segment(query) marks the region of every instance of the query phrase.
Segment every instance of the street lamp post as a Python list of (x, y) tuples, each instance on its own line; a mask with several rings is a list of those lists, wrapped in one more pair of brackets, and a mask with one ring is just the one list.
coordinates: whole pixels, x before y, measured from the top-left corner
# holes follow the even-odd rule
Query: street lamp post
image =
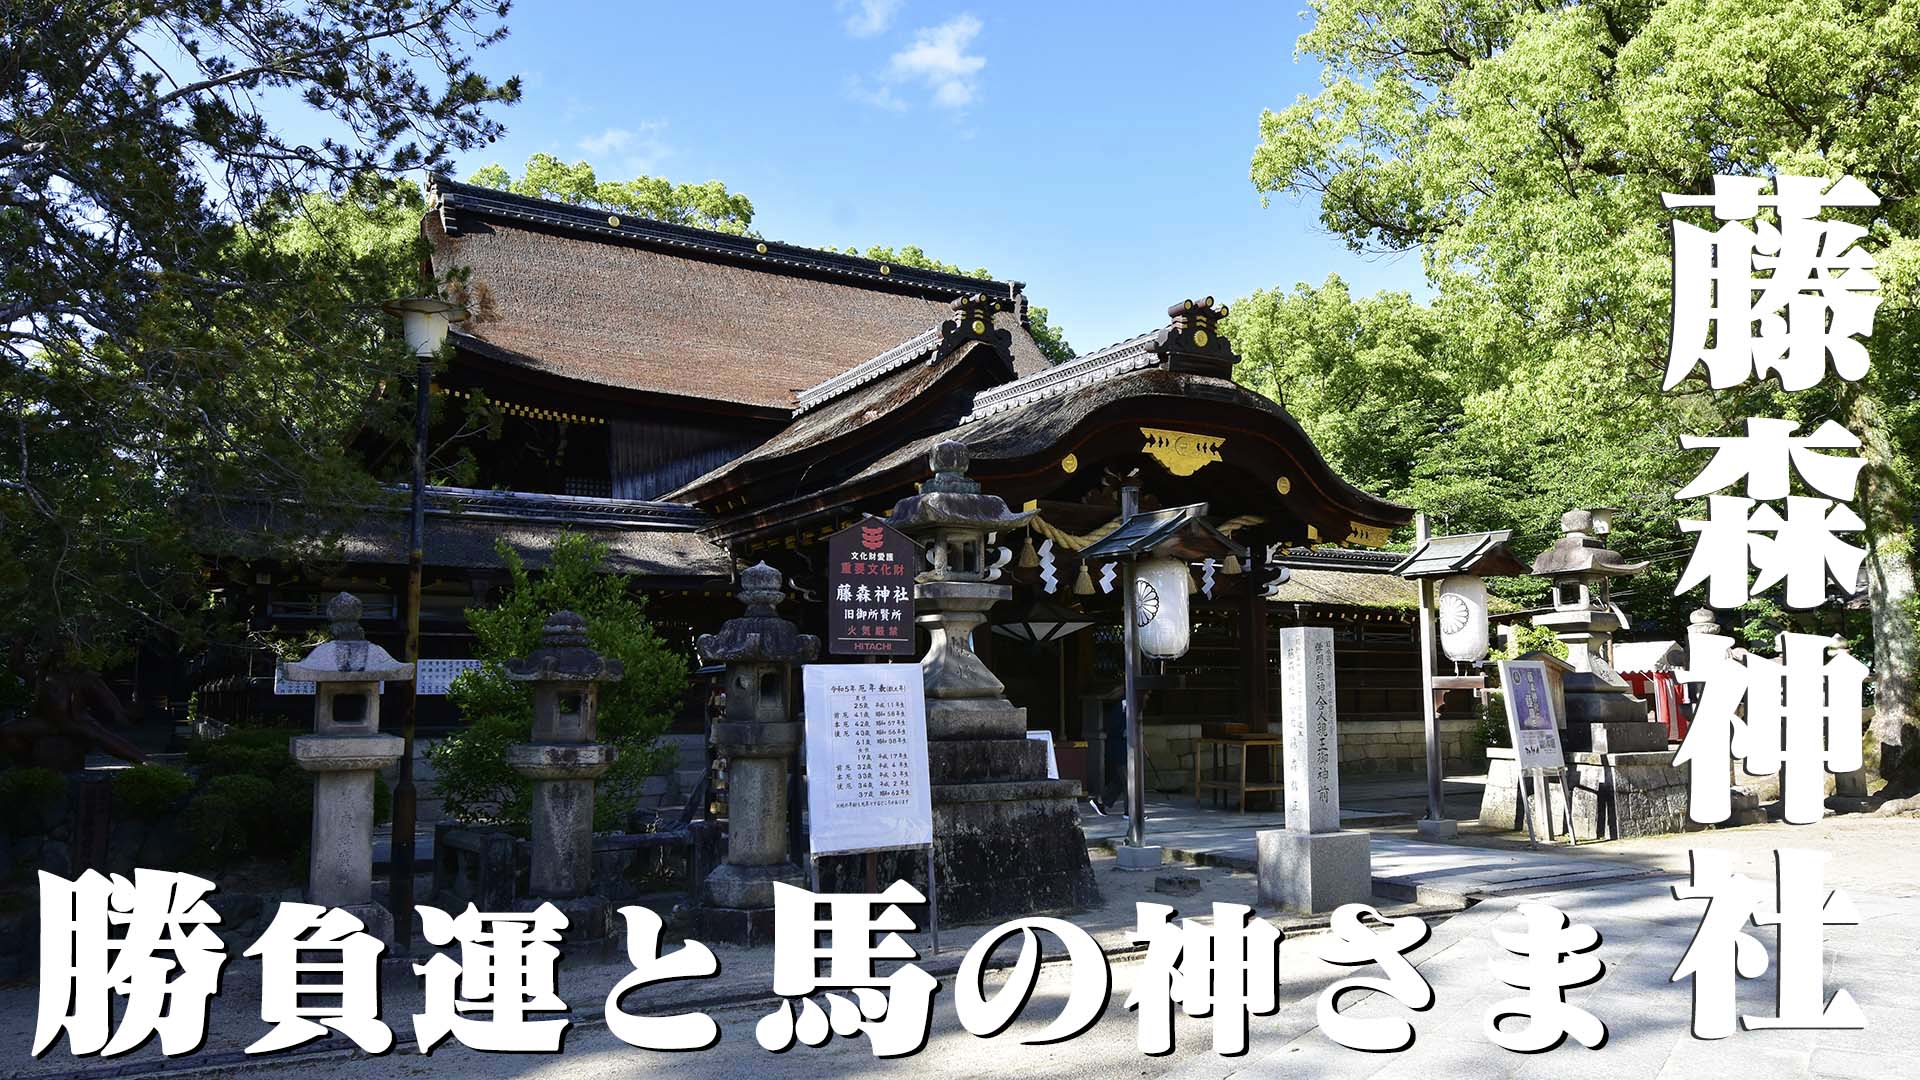
[[(1119, 563), (1126, 732), (1128, 743), (1128, 842), (1115, 851), (1120, 869), (1147, 870), (1160, 864), (1162, 849), (1146, 845), (1145, 810), (1146, 763), (1139, 692), (1150, 684), (1139, 668), (1142, 650), (1161, 661), (1184, 654), (1190, 637), (1187, 567), (1175, 565), (1173, 584), (1160, 575), (1167, 560), (1182, 565), (1209, 558), (1246, 556), (1246, 551), (1203, 520), (1208, 506), (1203, 503), (1146, 513), (1139, 512), (1139, 486), (1130, 480), (1121, 486), (1118, 524), (1110, 533), (1081, 550), (1083, 563), (1112, 559)], [(1151, 678), (1151, 685), (1164, 685), (1164, 676)], [(1165, 628), (1154, 624), (1163, 618), (1169, 621)]]
[[(445, 342), (451, 324), (465, 320), (466, 312), (458, 306), (432, 296), (396, 299), (383, 304), (383, 310), (401, 319), (404, 339), (416, 357), (414, 434), (404, 658), (409, 665), (419, 661), (419, 631), (423, 565), (424, 510), (432, 364)], [(413, 931), (415, 839), (417, 798), (413, 766), (418, 680), (403, 684), (400, 703), (403, 744), (398, 779), (392, 794), (389, 901), (393, 910), (397, 951), (403, 955), (411, 949)]]

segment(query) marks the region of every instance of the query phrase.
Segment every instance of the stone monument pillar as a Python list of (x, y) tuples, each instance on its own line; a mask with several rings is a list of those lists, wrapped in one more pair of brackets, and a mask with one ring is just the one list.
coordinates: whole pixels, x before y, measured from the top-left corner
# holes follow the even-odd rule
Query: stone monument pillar
[(379, 706), (382, 681), (411, 681), (415, 665), (397, 661), (382, 648), (366, 640), (360, 624), (362, 602), (343, 591), (326, 604), (333, 637), (286, 667), (287, 679), (315, 683), (315, 733), (290, 739), (290, 754), (299, 767), (315, 774), (309, 874), (305, 897), (308, 903), (346, 909), (361, 920), (368, 932), (391, 944), (395, 938), (391, 912), (371, 900), (374, 773), (399, 761), (404, 747), (401, 737), (379, 733)]
[(726, 664), (725, 718), (710, 725), (709, 742), (727, 760), (728, 836), (724, 861), (704, 879), (702, 905), (696, 912), (697, 937), (746, 945), (765, 944), (773, 939), (773, 885), (779, 882), (805, 887), (806, 875), (793, 863), (789, 849), (788, 777), (802, 734), (789, 700), (792, 666), (813, 660), (819, 652), (819, 638), (798, 633), (796, 626), (776, 613), (785, 596), (780, 572), (763, 562), (742, 572), (739, 596), (747, 614), (727, 621), (716, 634), (701, 635), (697, 644), (703, 661)]
[(961, 922), (1088, 906), (1098, 898), (1076, 809), (1078, 782), (1047, 779), (1046, 746), (1026, 737), (1026, 711), (1008, 702), (1004, 686), (970, 648), (970, 634), (983, 627), (989, 607), (1011, 595), (1011, 588), (996, 583), (1001, 558), (989, 563), (988, 533), (1010, 531), (1025, 524), (1032, 514), (1010, 512), (1003, 499), (982, 493), (979, 483), (966, 477), (970, 457), (963, 443), (945, 440), (931, 451), (932, 478), (895, 506), (888, 523), (915, 539), (927, 552), (929, 568), (915, 578), (916, 622), (930, 633), (930, 649), (921, 662), (925, 690), (939, 903), (943, 921)]
[(1369, 833), (1340, 829), (1338, 754), (1335, 704), (1333, 632), (1327, 627), (1287, 627), (1280, 629), (1283, 762), (1285, 809), (1285, 827), (1256, 833), (1259, 901), (1301, 913), (1326, 912), (1346, 903), (1369, 903), (1372, 895)]
[(616, 750), (596, 742), (598, 685), (623, 678), (623, 664), (605, 659), (588, 645), (585, 619), (571, 611), (559, 611), (547, 617), (539, 645), (529, 656), (507, 663), (507, 678), (528, 684), (533, 698), (532, 742), (508, 747), (505, 760), (514, 771), (532, 780), (529, 896), (534, 903), (551, 902), (569, 916), (569, 936), (579, 939), (602, 939), (608, 934), (608, 907), (605, 899), (591, 894), (593, 854), (594, 781), (614, 763)]
[(1602, 508), (1569, 511), (1561, 517), (1563, 536), (1534, 560), (1531, 574), (1551, 580), (1551, 611), (1533, 617), (1534, 624), (1552, 630), (1567, 648), (1570, 671), (1564, 675), (1565, 720), (1564, 750), (1603, 753), (1661, 752), (1668, 746), (1664, 729), (1646, 721), (1647, 707), (1609, 664), (1612, 634), (1623, 626), (1609, 599), (1612, 578), (1639, 575), (1648, 563), (1630, 563), (1604, 545), (1614, 511)]

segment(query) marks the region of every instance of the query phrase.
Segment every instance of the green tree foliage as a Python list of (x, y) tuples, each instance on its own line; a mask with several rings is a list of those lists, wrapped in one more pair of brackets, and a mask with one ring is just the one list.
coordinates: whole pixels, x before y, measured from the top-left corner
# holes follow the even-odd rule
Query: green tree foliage
[[(853, 247), (846, 248), (845, 253), (895, 265), (935, 271), (993, 281), (994, 275), (984, 267), (967, 270), (931, 257), (919, 246), (909, 245), (897, 249), (874, 244), (863, 251)], [(1060, 328), (1049, 323), (1047, 308), (1028, 305), (1028, 329), (1040, 351), (1050, 364), (1058, 364), (1074, 358), (1076, 354)]]
[[(1384, 458), (1415, 460), (1404, 486), (1389, 489), (1454, 529), (1515, 526), (1522, 551), (1545, 544), (1561, 509), (1608, 504), (1626, 509), (1616, 547), (1662, 560), (1636, 587), (1635, 608), (1674, 629), (1698, 596), (1670, 599), (1674, 577), (1693, 543), (1673, 523), (1701, 509), (1670, 498), (1704, 463), (1704, 455), (1677, 453), (1679, 434), (1731, 434), (1748, 414), (1840, 420), (1868, 441), (1869, 469), (1858, 505), (1869, 521), (1878, 713), (1884, 743), (1913, 739), (1910, 479), (1915, 441), (1916, 310), (1920, 310), (1920, 170), (1914, 163), (1920, 100), (1920, 9), (1910, 0), (1679, 0), (1669, 3), (1476, 1), (1442, 5), (1319, 0), (1299, 52), (1323, 62), (1323, 90), (1262, 117), (1250, 174), (1259, 190), (1317, 198), (1323, 224), (1359, 252), (1420, 252), (1435, 294), (1427, 314), (1394, 331), (1434, 368), (1416, 375), (1452, 387), (1458, 409), (1431, 432), (1434, 413), (1392, 400), (1408, 384), (1391, 381), (1365, 409), (1399, 423), (1377, 433)], [(1662, 394), (1671, 302), (1666, 192), (1706, 194), (1716, 173), (1768, 174), (1858, 175), (1885, 200), (1875, 211), (1830, 213), (1868, 225), (1886, 295), (1872, 341), (1874, 373), (1862, 388), (1830, 378), (1819, 390), (1788, 396), (1770, 382), (1714, 395), (1699, 378)], [(1323, 348), (1411, 379), (1359, 334), (1330, 335), (1304, 313), (1305, 328), (1262, 339), (1246, 325), (1263, 317), (1261, 303), (1233, 317), (1255, 367), (1292, 375), (1313, 365), (1296, 354)], [(1296, 293), (1263, 306), (1340, 308), (1339, 300)], [(1354, 316), (1380, 317), (1385, 297), (1352, 303)], [(1444, 344), (1434, 346), (1425, 320), (1436, 321)], [(1308, 418), (1336, 430), (1338, 418)]]
[(483, 167), (467, 179), (471, 183), (493, 187), (526, 196), (602, 208), (675, 224), (687, 225), (739, 235), (747, 235), (754, 215), (753, 205), (745, 195), (728, 191), (717, 179), (698, 184), (674, 183), (664, 178), (641, 176), (625, 181), (599, 180), (593, 167), (583, 160), (570, 165), (546, 153), (537, 153), (529, 158), (517, 180), (499, 163)]
[[(207, 529), (234, 522), (235, 498), (293, 505), (363, 495), (363, 476), (345, 449), (375, 388), (402, 362), (397, 349), (381, 349), (382, 328), (364, 289), (388, 291), (399, 248), (344, 248), (309, 221), (332, 211), (301, 196), (317, 189), (341, 196), (348, 210), (380, 196), (381, 177), (444, 166), (450, 154), (480, 147), (500, 133), (488, 107), (518, 98), (517, 81), (493, 82), (472, 69), (469, 52), (497, 40), (504, 1), (442, 0), (400, 5), (354, 0), (314, 5), (283, 0), (168, 0), (139, 4), (78, 5), (29, 0), (0, 7), (0, 352), (0, 623), (16, 667), (110, 663), (141, 635), (196, 629), (204, 597), (197, 568)], [(303, 110), (333, 134), (291, 139), (261, 111), (268, 100), (285, 115)]]
[(428, 752), (448, 814), (461, 821), (503, 824), (524, 830), (529, 822), (530, 782), (505, 765), (506, 748), (531, 738), (532, 702), (526, 684), (507, 679), (507, 661), (529, 655), (539, 644), (542, 624), (554, 611), (571, 610), (586, 619), (590, 646), (625, 666), (624, 678), (600, 687), (597, 738), (618, 750), (618, 761), (596, 783), (596, 829), (618, 828), (638, 799), (642, 783), (661, 763), (653, 742), (670, 721), (687, 684), (686, 660), (659, 638), (645, 615), (645, 598), (629, 589), (626, 576), (604, 572), (606, 547), (580, 534), (566, 533), (553, 545), (548, 566), (537, 576), (528, 571), (517, 554), (504, 543), (497, 548), (511, 579), (499, 606), (467, 612), (482, 667), (456, 676), (448, 694), (467, 726), (433, 745)]

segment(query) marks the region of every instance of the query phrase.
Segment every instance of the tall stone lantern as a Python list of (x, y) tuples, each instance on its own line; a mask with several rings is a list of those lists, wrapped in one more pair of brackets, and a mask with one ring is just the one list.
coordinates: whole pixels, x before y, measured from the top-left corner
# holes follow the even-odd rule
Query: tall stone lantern
[(570, 929), (581, 938), (605, 937), (606, 902), (591, 895), (594, 781), (611, 767), (617, 755), (613, 747), (596, 743), (598, 686), (623, 678), (623, 664), (606, 659), (588, 645), (586, 621), (573, 611), (559, 611), (550, 615), (543, 626), (540, 644), (529, 656), (508, 662), (507, 678), (528, 684), (533, 698), (532, 742), (508, 747), (506, 761), (515, 772), (532, 779), (530, 893), (535, 899), (552, 901), (569, 915)]
[(744, 945), (771, 941), (774, 883), (803, 886), (807, 878), (792, 860), (788, 842), (788, 777), (802, 736), (789, 699), (792, 666), (813, 660), (819, 653), (819, 637), (799, 633), (795, 624), (776, 613), (784, 598), (781, 572), (763, 562), (743, 571), (738, 597), (747, 609), (744, 616), (728, 620), (717, 633), (702, 635), (696, 643), (703, 662), (725, 664), (725, 718), (712, 724), (708, 741), (727, 760), (728, 840), (724, 861), (707, 876), (698, 918), (700, 935)]
[(315, 774), (309, 876), (305, 897), (310, 904), (347, 909), (362, 921), (368, 932), (390, 943), (395, 939), (391, 912), (371, 900), (374, 774), (401, 759), (403, 739), (378, 732), (381, 683), (412, 681), (415, 665), (397, 661), (381, 647), (366, 640), (361, 624), (362, 604), (357, 597), (343, 591), (327, 602), (332, 638), (286, 668), (286, 678), (316, 684), (314, 733), (291, 738), (289, 752), (299, 768)]
[(1624, 625), (1610, 600), (1612, 580), (1639, 575), (1649, 564), (1628, 562), (1606, 545), (1614, 510), (1601, 508), (1568, 511), (1561, 519), (1562, 536), (1534, 560), (1531, 574), (1551, 581), (1551, 610), (1532, 618), (1533, 624), (1550, 629), (1567, 646), (1570, 670), (1564, 678), (1567, 733), (1565, 748), (1605, 753), (1665, 750), (1665, 736), (1657, 727), (1646, 723), (1646, 707), (1608, 662), (1613, 633)]
[(928, 631), (931, 645), (921, 664), (927, 711), (928, 752), (940, 910), (945, 918), (960, 922), (1086, 905), (1098, 899), (1074, 802), (1079, 792), (1077, 781), (1047, 779), (1046, 746), (1026, 737), (1026, 710), (1007, 701), (1004, 685), (972, 651), (970, 640), (994, 604), (1011, 596), (1011, 589), (996, 580), (1008, 553), (989, 545), (989, 534), (1023, 527), (1033, 514), (1011, 512), (1002, 498), (983, 494), (979, 483), (966, 475), (971, 460), (965, 444), (950, 440), (939, 443), (929, 455), (933, 475), (918, 492), (898, 502), (887, 522), (914, 539), (926, 553), (928, 567), (915, 578), (916, 622)]

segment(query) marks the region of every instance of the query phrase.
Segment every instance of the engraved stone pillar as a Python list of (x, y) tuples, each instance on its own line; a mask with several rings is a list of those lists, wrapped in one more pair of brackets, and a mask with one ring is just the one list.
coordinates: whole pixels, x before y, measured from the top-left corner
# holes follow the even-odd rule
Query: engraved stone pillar
[(379, 706), (382, 681), (411, 681), (415, 666), (397, 661), (382, 648), (367, 641), (360, 625), (362, 606), (357, 598), (343, 591), (329, 601), (326, 611), (332, 622), (332, 639), (317, 646), (303, 659), (286, 665), (287, 679), (315, 683), (315, 734), (293, 737), (288, 748), (298, 767), (316, 774), (306, 900), (313, 904), (346, 908), (364, 923), (368, 932), (390, 943), (395, 939), (392, 917), (386, 908), (371, 901), (374, 774), (400, 760), (404, 743), (398, 736), (379, 734)]
[(1329, 911), (1345, 903), (1368, 903), (1371, 897), (1370, 838), (1367, 832), (1341, 830), (1340, 817), (1333, 632), (1327, 627), (1287, 627), (1280, 630), (1283, 761), (1285, 800), (1285, 828), (1259, 831), (1256, 838), (1259, 900), (1303, 913)]
[(716, 634), (702, 635), (697, 644), (703, 661), (726, 664), (724, 718), (710, 726), (709, 744), (727, 760), (728, 834), (725, 860), (706, 877), (697, 918), (699, 937), (750, 945), (771, 941), (774, 883), (803, 886), (807, 878), (793, 862), (788, 846), (788, 776), (802, 734), (789, 699), (792, 666), (812, 660), (819, 652), (819, 638), (799, 633), (794, 624), (775, 613), (784, 598), (779, 571), (763, 562), (742, 572), (739, 598), (746, 608), (745, 616), (728, 620)]
[(508, 747), (506, 761), (517, 773), (532, 779), (529, 893), (533, 902), (551, 901), (569, 916), (569, 936), (585, 939), (606, 937), (607, 901), (591, 894), (595, 780), (607, 771), (617, 757), (614, 748), (596, 742), (598, 685), (620, 679), (624, 676), (622, 663), (605, 659), (588, 645), (585, 619), (573, 612), (561, 611), (547, 617), (539, 646), (528, 657), (508, 662), (508, 678), (529, 684), (533, 700), (532, 742)]
[(1033, 515), (1010, 512), (1003, 498), (983, 494), (979, 483), (966, 477), (970, 457), (963, 443), (945, 440), (930, 453), (933, 477), (895, 506), (888, 523), (915, 539), (926, 551), (929, 567), (915, 578), (916, 622), (928, 629), (931, 647), (921, 663), (925, 691), (940, 911), (945, 921), (964, 922), (1087, 906), (1098, 899), (1075, 806), (1078, 782), (1047, 779), (1045, 745), (1026, 737), (1026, 712), (1006, 699), (1004, 686), (970, 648), (969, 637), (985, 623), (987, 609), (1012, 593), (995, 579), (1011, 553), (988, 545), (988, 534), (1018, 529)]

